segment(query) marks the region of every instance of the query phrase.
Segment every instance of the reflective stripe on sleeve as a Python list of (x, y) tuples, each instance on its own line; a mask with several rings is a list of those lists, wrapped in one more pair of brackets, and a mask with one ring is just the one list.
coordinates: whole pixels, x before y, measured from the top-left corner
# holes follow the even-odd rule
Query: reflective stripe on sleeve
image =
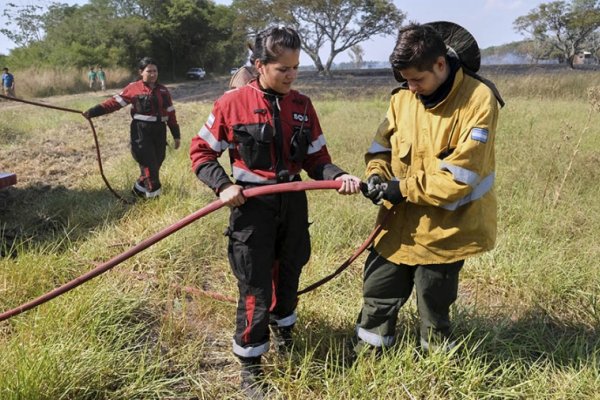
[(212, 128), (213, 124), (214, 124), (215, 118), (213, 114), (211, 113), (208, 118), (206, 124), (209, 128)]
[(128, 103), (124, 101), (124, 100), (121, 96), (117, 94), (112, 97), (123, 107), (125, 107)]
[(313, 154), (317, 152), (323, 148), (326, 144), (325, 137), (321, 134), (319, 137), (310, 144), (308, 149), (307, 154)]
[(480, 180), (480, 176), (476, 173), (467, 169), (450, 164), (442, 161), (440, 165), (440, 169), (445, 170), (451, 172), (455, 180), (459, 182), (467, 184), (472, 187), (478, 186)]
[(253, 173), (253, 172), (234, 166), (232, 166), (232, 174), (234, 179), (245, 182), (252, 183), (268, 183), (275, 180), (270, 180), (262, 176)]
[[(256, 174), (249, 170), (246, 170), (236, 166), (232, 166), (232, 175), (235, 180), (248, 183), (271, 184), (279, 183), (276, 178), (270, 179), (260, 175)], [(289, 176), (287, 182), (292, 182), (298, 178), (298, 174), (294, 174)]]
[(175, 111), (175, 110), (174, 106), (171, 106), (167, 108), (166, 111), (169, 112)]
[(486, 177), (477, 185), (473, 189), (468, 195), (460, 199), (453, 203), (442, 206), (441, 207), (448, 210), (453, 211), (459, 207), (463, 205), (476, 200), (484, 196), (488, 192), (492, 189), (495, 179), (495, 172)]
[(198, 136), (208, 143), (211, 149), (216, 152), (221, 153), (225, 150), (229, 148), (229, 144), (226, 140), (219, 141), (215, 138), (206, 126), (203, 126), (199, 132)]

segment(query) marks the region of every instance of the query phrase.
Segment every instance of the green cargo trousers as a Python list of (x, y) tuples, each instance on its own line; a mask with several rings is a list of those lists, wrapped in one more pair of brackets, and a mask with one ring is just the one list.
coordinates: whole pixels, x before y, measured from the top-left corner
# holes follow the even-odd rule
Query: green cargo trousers
[(413, 266), (393, 263), (379, 255), (375, 250), (371, 250), (365, 264), (363, 282), (363, 306), (357, 320), (357, 334), (359, 339), (373, 346), (381, 347), (391, 346), (394, 342), (395, 328), (399, 311), (409, 298), (414, 285), (416, 289), (417, 305), (420, 321), (420, 333), (422, 342), (431, 340), (440, 341), (450, 338), (451, 330), (449, 315), (449, 309), (457, 298), (459, 274), (465, 260), (447, 264), (417, 265)]

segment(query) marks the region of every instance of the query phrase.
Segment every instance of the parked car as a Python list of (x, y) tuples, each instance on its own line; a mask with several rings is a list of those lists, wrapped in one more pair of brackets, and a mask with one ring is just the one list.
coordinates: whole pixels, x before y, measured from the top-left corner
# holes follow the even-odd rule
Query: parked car
[(200, 80), (205, 78), (206, 73), (204, 69), (199, 67), (195, 67), (189, 69), (186, 74), (187, 78), (190, 79)]

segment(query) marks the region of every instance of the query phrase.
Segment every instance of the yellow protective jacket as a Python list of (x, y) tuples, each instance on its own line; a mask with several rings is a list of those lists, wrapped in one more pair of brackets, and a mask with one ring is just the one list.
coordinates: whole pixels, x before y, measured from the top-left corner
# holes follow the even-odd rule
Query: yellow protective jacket
[(401, 193), (407, 199), (396, 207), (385, 201), (377, 218), (382, 218), (385, 210), (392, 208), (390, 216), (375, 241), (375, 251), (393, 263), (411, 265), (449, 263), (492, 249), (496, 239), (496, 199), (493, 186), (495, 177), (495, 155), (494, 146), (498, 113), (498, 103), (492, 92), (486, 85), (458, 69), (450, 92), (446, 98), (428, 110), (416, 95), (405, 89), (399, 89), (393, 93), (386, 117), (379, 127), (373, 142), (365, 157), (367, 163), (366, 176), (378, 173), (384, 180), (399, 179)]

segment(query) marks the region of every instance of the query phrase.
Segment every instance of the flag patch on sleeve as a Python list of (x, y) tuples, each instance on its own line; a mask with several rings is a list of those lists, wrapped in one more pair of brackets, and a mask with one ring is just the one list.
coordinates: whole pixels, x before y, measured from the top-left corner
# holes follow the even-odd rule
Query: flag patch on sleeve
[(471, 133), (471, 138), (474, 140), (484, 143), (486, 143), (488, 139), (488, 130), (483, 128), (472, 128)]

